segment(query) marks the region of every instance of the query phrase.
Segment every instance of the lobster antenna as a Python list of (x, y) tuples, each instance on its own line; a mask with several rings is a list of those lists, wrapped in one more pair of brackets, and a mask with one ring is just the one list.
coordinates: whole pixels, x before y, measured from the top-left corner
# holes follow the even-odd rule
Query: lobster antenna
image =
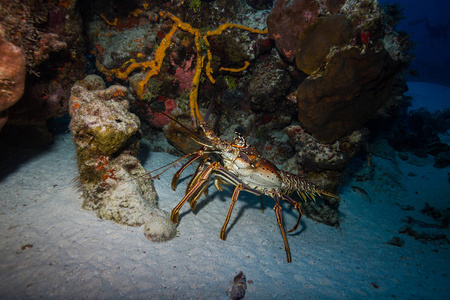
[(177, 159), (176, 160), (165, 165), (149, 172), (147, 173), (150, 174), (159, 170), (164, 169), (163, 171), (159, 173), (148, 178), (149, 179), (158, 179), (160, 175), (161, 175), (177, 164), (177, 163), (190, 156), (193, 155), (201, 153), (204, 154), (213, 153), (217, 153), (217, 151), (194, 151), (196, 152), (189, 153)]
[[(205, 140), (203, 137), (196, 132), (179, 121), (163, 111), (151, 105), (147, 105), (152, 109), (153, 109), (158, 112), (159, 112), (167, 117), (179, 125), (193, 135), (199, 140)], [(196, 140), (194, 139), (195, 142), (201, 144), (199, 145), (203, 145), (206, 143), (200, 143)], [(209, 114), (209, 110), (210, 112), (209, 108), (207, 114)]]
[(149, 179), (153, 179), (157, 178), (164, 173), (174, 166), (179, 162), (188, 157), (192, 155), (197, 154), (198, 151), (191, 153), (189, 153), (176, 160), (165, 165), (154, 170), (148, 173), (151, 175), (152, 172), (154, 172), (164, 169), (163, 171), (157, 174), (150, 177), (149, 178)]
[[(157, 178), (164, 173), (181, 161), (189, 156), (194, 155), (200, 153), (199, 151), (195, 151), (187, 154), (179, 158), (174, 161), (167, 164), (141, 176), (150, 175), (149, 179), (153, 179)], [(153, 109), (161, 113), (176, 123), (196, 137), (196, 138), (191, 137), (196, 143), (202, 146), (206, 147), (210, 147), (209, 145), (198, 140), (206, 140), (202, 136), (177, 120), (159, 109), (151, 105), (148, 106)], [(213, 150), (207, 151), (202, 151), (203, 154), (210, 153), (217, 153)], [(164, 170), (157, 174), (152, 176), (151, 174), (164, 168)], [(207, 115), (210, 113), (212, 105), (211, 104), (208, 110)]]
[(211, 113), (212, 108), (215, 96), (211, 101), (207, 111), (204, 117), (203, 122), (207, 123), (210, 115)]

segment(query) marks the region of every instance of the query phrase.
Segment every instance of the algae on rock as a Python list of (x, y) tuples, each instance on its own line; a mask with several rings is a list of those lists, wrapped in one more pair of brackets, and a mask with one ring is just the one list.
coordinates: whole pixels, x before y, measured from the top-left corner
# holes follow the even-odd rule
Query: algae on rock
[(76, 146), (81, 185), (84, 200), (83, 209), (94, 210), (99, 218), (110, 220), (129, 226), (139, 226), (144, 225), (144, 232), (147, 238), (154, 241), (164, 241), (173, 237), (176, 232), (174, 224), (170, 221), (168, 213), (158, 208), (157, 202), (158, 198), (152, 183), (136, 156), (139, 147), (141, 134), (139, 128), (140, 122), (137, 116), (129, 112), (128, 93), (127, 89), (122, 86), (114, 85), (102, 90), (88, 90), (85, 86), (90, 86), (82, 82), (72, 88), (70, 100), (70, 114), (72, 118), (70, 128), (73, 134), (73, 140)]

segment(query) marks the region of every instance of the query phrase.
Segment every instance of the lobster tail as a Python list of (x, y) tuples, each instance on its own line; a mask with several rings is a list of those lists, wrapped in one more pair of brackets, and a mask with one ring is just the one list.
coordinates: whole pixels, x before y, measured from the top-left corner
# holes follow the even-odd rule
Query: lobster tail
[(282, 188), (283, 192), (288, 194), (296, 191), (301, 197), (304, 201), (310, 200), (315, 201), (315, 196), (323, 197), (324, 196), (328, 196), (337, 199), (342, 200), (339, 196), (328, 192), (321, 189), (314, 184), (304, 179), (297, 175), (287, 172), (280, 170), (280, 174), (282, 179)]

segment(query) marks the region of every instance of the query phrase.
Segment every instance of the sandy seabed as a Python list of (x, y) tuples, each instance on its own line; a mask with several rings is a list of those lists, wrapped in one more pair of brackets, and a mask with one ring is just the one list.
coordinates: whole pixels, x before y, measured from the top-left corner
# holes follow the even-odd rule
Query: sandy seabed
[[(164, 243), (149, 242), (144, 236), (142, 228), (128, 227), (98, 219), (94, 212), (81, 210), (81, 193), (74, 187), (73, 180), (77, 175), (75, 152), (70, 133), (56, 135), (54, 144), (44, 150), (26, 149), (3, 145), (0, 163), (0, 299), (48, 298), (83, 299), (127, 298), (134, 299), (228, 299), (232, 279), (242, 270), (247, 279), (246, 299), (357, 299), (368, 298), (427, 299), (444, 299), (450, 296), (450, 245), (447, 239), (426, 242), (398, 232), (408, 225), (415, 230), (434, 236), (450, 234), (450, 229), (419, 226), (425, 224), (440, 225), (435, 219), (420, 212), (425, 206), (425, 202), (441, 211), (450, 205), (449, 167), (442, 169), (434, 168), (432, 157), (411, 163), (401, 160), (396, 153), (392, 160), (373, 156), (374, 177), (370, 180), (348, 179), (341, 187), (341, 227), (333, 228), (304, 217), (297, 231), (288, 235), (293, 262), (287, 263), (282, 239), (272, 207), (274, 202), (269, 198), (263, 198), (266, 209), (262, 214), (259, 198), (249, 194), (241, 193), (230, 222), (227, 240), (223, 242), (218, 236), (227, 212), (232, 191), (230, 187), (219, 193), (211, 186), (208, 197), (202, 197), (194, 212), (187, 205), (182, 208), (176, 238)], [(170, 189), (170, 180), (177, 168), (173, 168), (154, 181), (159, 197), (159, 206), (168, 212), (181, 200), (188, 175), (193, 173), (193, 168), (187, 169), (176, 193)], [(143, 162), (147, 170), (154, 169), (176, 159), (170, 155), (161, 153), (148, 153)], [(296, 223), (296, 212), (283, 204), (284, 225), (288, 230)], [(401, 248), (387, 243), (394, 237), (400, 237), (405, 243)], [(407, 225), (409, 217), (421, 222)]]

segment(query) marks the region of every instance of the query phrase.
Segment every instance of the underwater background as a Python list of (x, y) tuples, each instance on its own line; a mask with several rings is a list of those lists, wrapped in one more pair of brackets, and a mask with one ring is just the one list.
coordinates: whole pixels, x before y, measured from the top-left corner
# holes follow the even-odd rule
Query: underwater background
[(441, 299), (449, 296), (450, 245), (448, 224), (450, 219), (450, 89), (449, 1), (424, 1), (358, 0), (154, 0), (77, 0), (0, 1), (0, 282), (0, 299), (68, 298), (199, 299), (359, 299), (364, 298)]
[(449, 47), (449, 39), (448, 37), (450, 24), (448, 18), (448, 12), (450, 8), (448, 1), (438, 0), (429, 2), (417, 1), (380, 1), (381, 4), (397, 3), (403, 7), (404, 19), (398, 23), (398, 30), (403, 30), (411, 34), (411, 38), (416, 44), (414, 52), (415, 58), (411, 63), (411, 68), (417, 70), (419, 74), (419, 78), (407, 77), (407, 80), (431, 82), (444, 85), (450, 85), (449, 75), (445, 70), (448, 66), (450, 62), (448, 47)]

